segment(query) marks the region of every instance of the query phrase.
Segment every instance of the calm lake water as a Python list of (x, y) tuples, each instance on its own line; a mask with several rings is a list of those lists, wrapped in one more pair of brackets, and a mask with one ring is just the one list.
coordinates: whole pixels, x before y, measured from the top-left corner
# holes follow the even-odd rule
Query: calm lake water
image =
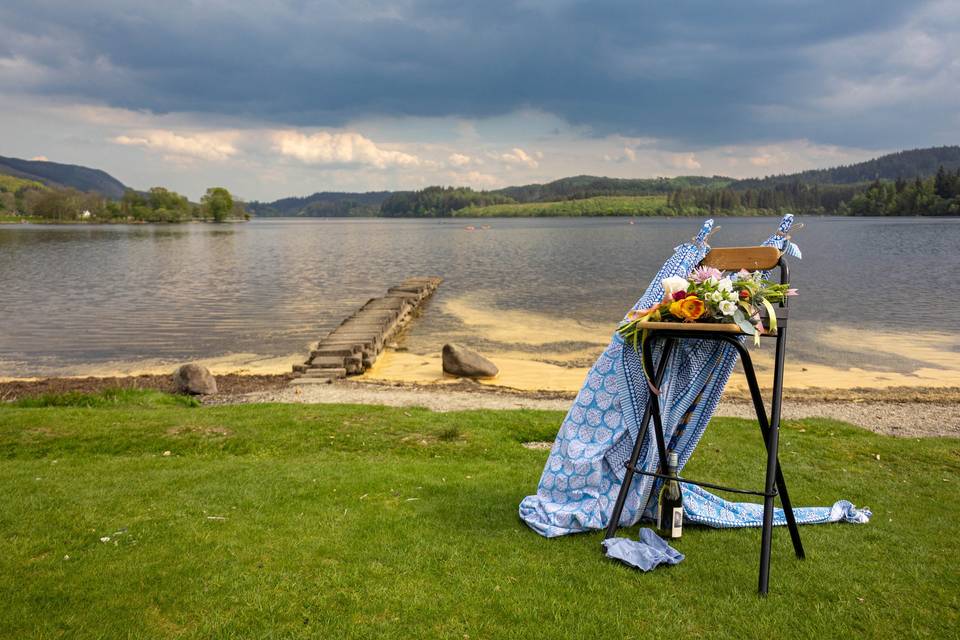
[[(492, 352), (514, 352), (548, 360), (552, 352), (589, 352), (612, 331), (674, 246), (693, 235), (701, 222), (695, 219), (601, 219), (390, 220), (280, 219), (221, 226), (193, 224), (174, 226), (0, 226), (0, 271), (4, 280), (0, 316), (0, 377), (105, 372), (115, 363), (152, 363), (245, 354), (260, 358), (302, 356), (325, 324), (335, 323), (363, 302), (410, 275), (440, 275), (446, 280), (404, 341), (411, 352), (434, 353), (451, 336)], [(812, 362), (909, 370), (919, 367), (904, 345), (880, 349), (876, 340), (908, 342), (890, 326), (914, 325), (946, 359), (959, 358), (955, 337), (960, 329), (959, 220), (804, 218), (805, 227), (793, 234), (805, 257), (793, 265), (793, 284), (802, 292), (792, 305), (791, 353)], [(777, 219), (722, 218), (711, 241), (716, 247), (759, 243), (775, 229)], [(489, 330), (499, 316), (512, 330)], [(530, 341), (523, 337), (541, 332), (554, 338)], [(557, 327), (574, 327), (559, 337), (549, 331)]]

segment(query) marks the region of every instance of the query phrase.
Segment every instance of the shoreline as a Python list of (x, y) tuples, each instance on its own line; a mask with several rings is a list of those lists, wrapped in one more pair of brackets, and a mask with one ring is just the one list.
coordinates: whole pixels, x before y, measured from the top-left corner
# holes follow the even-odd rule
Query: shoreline
[[(171, 373), (148, 372), (95, 375), (39, 376), (27, 377), (0, 377), (0, 401), (7, 401), (28, 395), (64, 392), (95, 392), (110, 388), (153, 389), (163, 391), (174, 391)], [(960, 386), (914, 386), (902, 385), (880, 386), (788, 386), (784, 386), (783, 399), (797, 402), (880, 402), (960, 404)], [(495, 395), (511, 395), (525, 398), (573, 401), (581, 385), (573, 389), (535, 389), (498, 384), (499, 379), (470, 380), (446, 375), (431, 382), (384, 379), (360, 375), (330, 383), (335, 386), (377, 389), (403, 389)], [(220, 388), (218, 396), (266, 391), (286, 387), (297, 378), (291, 373), (253, 371), (243, 369), (229, 372), (212, 371)], [(750, 397), (745, 385), (736, 385), (732, 379), (724, 393), (724, 399), (739, 402), (749, 402)], [(761, 387), (766, 394), (770, 387), (761, 381)]]
[[(234, 374), (216, 375), (219, 393), (200, 399), (205, 406), (267, 403), (345, 404), (420, 407), (439, 412), (451, 411), (516, 409), (566, 411), (577, 393), (567, 391), (533, 391), (490, 386), (467, 380), (454, 380), (442, 385), (426, 385), (397, 382), (389, 383), (357, 379), (327, 384), (291, 385), (292, 375)], [(784, 389), (784, 418), (788, 420), (821, 417), (847, 422), (880, 434), (902, 437), (960, 437), (960, 387), (892, 387), (839, 389), (825, 388)], [(109, 377), (56, 377), (0, 381), (0, 403), (50, 393), (93, 393), (115, 388), (156, 390), (175, 392), (170, 374)], [(733, 388), (727, 390), (716, 413), (718, 417), (754, 418), (753, 407), (746, 392)]]

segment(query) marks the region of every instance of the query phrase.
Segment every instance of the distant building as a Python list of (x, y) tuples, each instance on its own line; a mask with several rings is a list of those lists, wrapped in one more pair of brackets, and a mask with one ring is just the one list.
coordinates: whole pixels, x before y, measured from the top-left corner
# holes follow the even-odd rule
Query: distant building
[(88, 210), (84, 210), (80, 217), (82, 219), (89, 219), (92, 215), (90, 211)]

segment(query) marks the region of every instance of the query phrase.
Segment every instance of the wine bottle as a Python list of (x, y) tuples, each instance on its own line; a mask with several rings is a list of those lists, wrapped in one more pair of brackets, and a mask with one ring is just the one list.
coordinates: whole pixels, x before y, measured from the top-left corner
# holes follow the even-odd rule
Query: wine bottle
[(660, 491), (658, 503), (657, 528), (661, 535), (673, 539), (678, 539), (682, 536), (683, 512), (682, 496), (677, 478), (678, 456), (676, 452), (670, 451), (668, 455), (667, 466), (665, 475), (672, 477), (665, 480)]

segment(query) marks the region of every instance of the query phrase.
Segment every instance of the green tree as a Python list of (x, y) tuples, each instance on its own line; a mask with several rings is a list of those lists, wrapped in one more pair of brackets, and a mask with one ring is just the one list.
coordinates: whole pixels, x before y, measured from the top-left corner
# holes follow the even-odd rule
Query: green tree
[(178, 221), (190, 216), (190, 204), (187, 198), (173, 191), (168, 190), (162, 187), (152, 187), (147, 195), (147, 201), (151, 209), (157, 212), (157, 219), (168, 221)]
[(201, 206), (203, 211), (206, 216), (211, 218), (216, 222), (220, 222), (225, 221), (233, 209), (234, 203), (233, 197), (227, 189), (220, 187), (212, 187), (207, 189), (206, 193), (201, 199)]

